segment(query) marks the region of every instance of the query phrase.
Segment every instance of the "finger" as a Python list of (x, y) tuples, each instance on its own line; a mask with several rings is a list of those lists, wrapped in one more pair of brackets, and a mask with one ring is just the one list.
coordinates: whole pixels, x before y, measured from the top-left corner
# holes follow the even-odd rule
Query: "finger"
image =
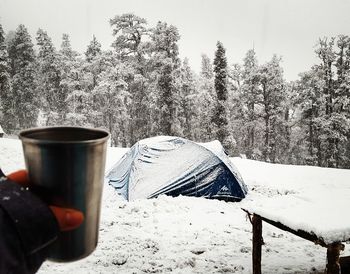
[(7, 178), (23, 186), (29, 186), (29, 181), (28, 174), (26, 170), (19, 170), (17, 171), (12, 173), (8, 175), (7, 174)]
[(50, 208), (54, 214), (58, 222), (61, 231), (67, 231), (72, 230), (77, 228), (82, 224), (84, 220), (84, 216), (82, 212), (73, 209), (57, 207), (55, 206), (50, 206)]

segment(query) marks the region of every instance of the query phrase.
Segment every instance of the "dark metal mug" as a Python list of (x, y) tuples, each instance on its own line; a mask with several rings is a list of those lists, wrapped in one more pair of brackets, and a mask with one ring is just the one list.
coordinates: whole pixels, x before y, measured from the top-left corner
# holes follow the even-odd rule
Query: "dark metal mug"
[(100, 210), (104, 176), (107, 142), (110, 134), (104, 130), (75, 127), (42, 127), (21, 131), (19, 135), (22, 142), (26, 166), (33, 191), (38, 193), (49, 204), (62, 207), (73, 208), (82, 211), (85, 217), (82, 225), (73, 231), (61, 232), (57, 239), (50, 247), (49, 259), (56, 261), (66, 262), (81, 259), (92, 253), (97, 246), (99, 227)]

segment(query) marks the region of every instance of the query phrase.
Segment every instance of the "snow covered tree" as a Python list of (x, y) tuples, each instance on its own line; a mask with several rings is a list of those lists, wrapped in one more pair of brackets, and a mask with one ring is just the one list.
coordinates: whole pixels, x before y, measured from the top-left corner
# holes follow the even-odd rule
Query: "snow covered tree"
[(234, 148), (235, 142), (230, 134), (228, 129), (227, 106), (228, 95), (227, 84), (228, 71), (227, 70), (227, 62), (225, 54), (225, 50), (221, 42), (217, 42), (217, 49), (215, 53), (214, 66), (214, 70), (215, 78), (214, 82), (216, 94), (216, 101), (212, 118), (212, 120), (215, 126), (217, 139), (222, 143), (224, 147), (228, 152), (232, 152)]
[(180, 75), (179, 82), (180, 88), (179, 97), (180, 103), (179, 116), (181, 123), (181, 127), (183, 132), (183, 136), (189, 139), (193, 140), (200, 137), (198, 130), (198, 109), (196, 99), (196, 86), (194, 74), (189, 65), (187, 57), (185, 58), (182, 64), (180, 71)]
[[(306, 164), (313, 165), (322, 165), (322, 148), (321, 141), (319, 137), (321, 132), (320, 123), (322, 119), (323, 105), (324, 100), (323, 89), (324, 84), (322, 72), (316, 65), (308, 72), (302, 73), (300, 76), (300, 80), (297, 81), (296, 86), (298, 93), (296, 100), (296, 104), (300, 107), (301, 114), (299, 120), (300, 120), (300, 124), (303, 128), (303, 133), (306, 137), (305, 140), (307, 151), (302, 157)], [(304, 139), (302, 135), (299, 139)]]
[(276, 162), (278, 154), (279, 142), (280, 138), (279, 137), (281, 129), (284, 108), (282, 107), (285, 100), (285, 85), (283, 77), (283, 70), (280, 64), (281, 58), (274, 55), (270, 61), (264, 65), (260, 67), (260, 89), (262, 102), (264, 125), (264, 142), (263, 151), (264, 160), (267, 161)]
[(84, 70), (84, 61), (81, 59), (77, 59), (78, 55), (72, 48), (68, 34), (63, 34), (62, 39), (61, 48), (59, 52), (60, 64), (61, 78), (60, 85), (62, 97), (65, 101), (66, 112), (64, 118), (64, 124), (78, 126), (88, 126), (92, 124), (89, 122), (88, 115), (91, 109), (91, 99), (87, 89), (86, 88), (86, 84)]
[(334, 84), (335, 88), (334, 95), (334, 109), (337, 114), (332, 116), (333, 124), (333, 129), (336, 133), (334, 140), (334, 163), (335, 167), (343, 167), (350, 168), (350, 94), (350, 36), (340, 35), (336, 42), (337, 49), (336, 56), (335, 66), (337, 73), (337, 79)]
[(113, 34), (116, 38), (112, 45), (116, 50), (121, 59), (127, 56), (132, 55), (141, 55), (141, 43), (142, 37), (148, 33), (148, 30), (146, 26), (147, 21), (145, 19), (135, 15), (131, 13), (127, 13), (119, 16), (119, 15), (110, 20), (110, 24), (113, 28)]
[(248, 158), (253, 159), (260, 159), (261, 152), (257, 144), (260, 142), (259, 137), (259, 108), (260, 110), (259, 103), (261, 100), (261, 95), (259, 91), (260, 78), (258, 62), (254, 49), (252, 49), (247, 52), (245, 57), (243, 61), (242, 76), (242, 83), (240, 95), (240, 100), (243, 105), (242, 116), (243, 119), (242, 128), (245, 132), (243, 134), (243, 140), (244, 152)]
[(149, 59), (145, 57), (146, 53), (149, 49), (149, 42), (143, 41), (149, 37), (149, 30), (145, 19), (133, 14), (128, 13), (119, 16), (119, 15), (110, 20), (110, 24), (113, 29), (113, 35), (115, 36), (115, 40), (112, 45), (114, 48), (118, 58), (122, 61), (128, 74), (125, 79), (127, 83), (128, 92), (131, 96), (132, 103), (129, 107), (128, 110), (131, 120), (129, 132), (130, 134), (131, 144), (150, 135), (151, 122), (150, 118), (149, 109), (152, 104), (150, 101), (149, 86), (150, 71), (149, 64)]
[(178, 119), (178, 91), (176, 88), (176, 79), (179, 74), (180, 61), (178, 55), (178, 47), (177, 42), (180, 37), (177, 28), (171, 25), (169, 27), (167, 23), (158, 22), (156, 27), (151, 34), (153, 50), (153, 54), (152, 58), (153, 64), (157, 72), (157, 84), (159, 91), (159, 95), (157, 104), (159, 108), (159, 133), (167, 135), (176, 135), (180, 130), (180, 123)]
[(350, 93), (349, 70), (350, 54), (349, 50), (350, 44), (349, 37), (342, 35), (337, 37), (325, 38), (319, 40), (315, 51), (320, 61), (320, 63), (313, 66), (309, 72), (301, 74), (301, 79), (297, 82), (298, 96), (297, 106), (299, 107), (301, 112), (299, 124), (302, 126), (306, 136), (307, 153), (303, 156), (305, 163), (315, 165), (333, 167), (349, 167), (350, 162), (348, 157), (350, 149), (349, 135), (350, 129), (349, 111)]
[(92, 40), (88, 46), (86, 51), (85, 53), (86, 59), (89, 63), (90, 62), (99, 55), (101, 54), (101, 45), (97, 40), (95, 36), (94, 34)]
[(84, 81), (85, 83), (83, 88), (90, 92), (98, 85), (98, 78), (103, 69), (103, 58), (101, 57), (102, 53), (101, 49), (101, 45), (97, 40), (95, 36), (93, 34), (93, 38), (88, 46), (86, 51), (85, 54), (85, 62), (82, 61), (83, 67), (82, 69), (84, 74)]
[(13, 120), (15, 120), (13, 110), (14, 110), (10, 79), (10, 70), (9, 57), (5, 41), (5, 37), (3, 29), (0, 23), (0, 123), (4, 129), (6, 133), (11, 133), (14, 128)]
[(329, 40), (326, 38), (319, 40), (318, 46), (316, 50), (316, 53), (321, 60), (321, 64), (319, 66), (322, 72), (323, 78), (323, 91), (325, 102), (324, 101), (325, 111), (324, 116), (322, 116), (324, 128), (320, 136), (326, 142), (325, 146), (326, 146), (325, 152), (328, 155), (321, 157), (328, 162), (327, 166), (334, 167), (334, 139), (333, 132), (331, 123), (329, 123), (333, 116), (334, 108), (333, 109), (334, 93), (334, 79), (333, 64), (336, 57), (333, 49), (335, 40), (334, 36)]
[(76, 126), (92, 126), (92, 122), (89, 118), (91, 114), (91, 95), (88, 90), (84, 88), (85, 78), (84, 79), (85, 74), (81, 68), (82, 67), (81, 62), (76, 62), (72, 68), (72, 72), (69, 77), (71, 78), (67, 81), (67, 79), (64, 80), (68, 88), (68, 92), (66, 100), (67, 108), (67, 115), (66, 113), (64, 124)]
[(283, 114), (280, 123), (280, 134), (278, 144), (278, 159), (280, 163), (287, 163), (296, 164), (299, 157), (300, 156), (296, 157), (295, 152), (299, 149), (295, 149), (298, 145), (299, 140), (295, 133), (298, 131), (293, 131), (293, 127), (301, 128), (296, 126), (297, 120), (297, 109), (295, 108), (294, 101), (296, 94), (295, 80), (290, 82), (285, 82), (285, 94), (284, 99), (282, 103)]
[(245, 119), (245, 106), (244, 101), (242, 98), (242, 84), (243, 80), (242, 76), (243, 70), (241, 65), (236, 63), (229, 67), (228, 68), (228, 115), (229, 125), (228, 123), (229, 132), (232, 132), (232, 136), (234, 133), (235, 147), (234, 154), (246, 154), (246, 146), (245, 141), (247, 137), (246, 127), (247, 119)]
[(15, 35), (9, 46), (9, 55), (12, 65), (12, 91), (13, 109), (16, 120), (15, 124), (16, 130), (35, 126), (37, 121), (38, 113), (38, 94), (36, 94), (35, 78), (36, 70), (35, 56), (32, 42), (29, 33), (24, 25), (20, 25), (16, 30)]
[(5, 36), (0, 24), (0, 122), (6, 132), (15, 133), (21, 128), (35, 126), (37, 122), (41, 125), (65, 124), (106, 128), (112, 133), (112, 145), (129, 146), (141, 139), (160, 134), (183, 136), (196, 141), (208, 141), (219, 139), (230, 154), (241, 153), (249, 158), (276, 162), (350, 168), (350, 37), (345, 35), (319, 39), (315, 52), (319, 62), (308, 71), (301, 74), (298, 80), (288, 83), (284, 81), (281, 59), (275, 56), (267, 63), (259, 66), (256, 52), (252, 49), (247, 52), (242, 63), (228, 66), (223, 45), (218, 42), (213, 66), (208, 56), (202, 54), (202, 66), (199, 76), (192, 71), (187, 59), (181, 61), (179, 57), (178, 42), (180, 38), (177, 28), (164, 22), (159, 22), (151, 29), (144, 18), (128, 13), (116, 16), (110, 20), (114, 38), (111, 51), (102, 51), (101, 46), (94, 35), (83, 56), (72, 50), (68, 34), (63, 34), (61, 47), (58, 53), (46, 31), (39, 29), (36, 36), (39, 55), (35, 56), (30, 37), (24, 26), (20, 25), (15, 32), (11, 31)]
[(60, 52), (62, 56), (63, 56), (67, 59), (72, 60), (77, 56), (77, 53), (74, 51), (72, 49), (69, 36), (68, 34), (64, 33), (62, 36), (62, 40)]
[(89, 45), (88, 45), (87, 49), (85, 53), (85, 62), (83, 61), (81, 62), (83, 66), (82, 71), (83, 69), (84, 75), (84, 83), (85, 81), (84, 87), (87, 91), (91, 91), (97, 86), (98, 82), (98, 77), (101, 72), (102, 72), (104, 64), (103, 60), (105, 59), (102, 56), (101, 45), (97, 40), (95, 36), (93, 36), (93, 38)]
[[(330, 167), (340, 167), (347, 161), (347, 157), (344, 153), (346, 150), (344, 145), (349, 142), (349, 132), (350, 128), (348, 110), (350, 97), (348, 92), (349, 88), (348, 71), (348, 66), (349, 59), (346, 53), (349, 47), (349, 38), (345, 36), (339, 36), (337, 40), (335, 37), (320, 39), (316, 51), (317, 55), (321, 61), (319, 67), (322, 72), (323, 78), (323, 88), (325, 111), (322, 117), (322, 130), (320, 138), (323, 142), (324, 152), (323, 159), (323, 165)], [(338, 52), (333, 47), (337, 42)], [(337, 79), (335, 76), (335, 71), (337, 74)]]
[(39, 68), (37, 78), (37, 83), (38, 93), (42, 95), (43, 100), (42, 107), (46, 117), (46, 125), (53, 125), (61, 123), (66, 113), (66, 104), (65, 100), (66, 95), (64, 91), (61, 87), (61, 72), (60, 68), (61, 66), (59, 58), (51, 39), (46, 32), (39, 28), (36, 39), (39, 48), (37, 60)]
[(1, 87), (0, 92), (3, 93), (9, 88), (10, 75), (9, 74), (10, 69), (9, 64), (9, 58), (7, 50), (7, 47), (5, 43), (5, 35), (1, 23), (0, 25), (0, 89)]
[(212, 64), (210, 59), (206, 54), (202, 54), (201, 57), (201, 71), (200, 73), (203, 78), (208, 79), (213, 79), (214, 75)]
[(213, 130), (212, 119), (214, 104), (216, 97), (214, 85), (214, 74), (213, 70), (212, 63), (208, 56), (202, 53), (202, 58), (200, 75), (199, 79), (197, 99), (198, 109), (198, 129), (200, 133), (198, 137), (200, 141), (211, 141), (216, 138), (215, 133)]
[(131, 102), (131, 97), (128, 91), (127, 82), (124, 80), (128, 74), (127, 69), (112, 53), (106, 53), (102, 55), (104, 65), (104, 69), (99, 76), (100, 80), (97, 85), (93, 90), (92, 93), (94, 104), (94, 112), (95, 122), (100, 121), (95, 126), (107, 128), (111, 134), (111, 144), (114, 146), (130, 146), (129, 137), (129, 130), (130, 118), (128, 110)]

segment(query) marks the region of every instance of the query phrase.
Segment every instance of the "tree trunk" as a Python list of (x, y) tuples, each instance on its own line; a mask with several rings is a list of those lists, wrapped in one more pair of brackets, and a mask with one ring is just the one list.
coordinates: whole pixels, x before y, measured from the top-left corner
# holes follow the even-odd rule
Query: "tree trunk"
[[(314, 139), (313, 120), (313, 112), (311, 108), (311, 112), (309, 122), (309, 155), (313, 158), (314, 156), (314, 146), (315, 148)], [(313, 166), (315, 164), (313, 159)]]
[(270, 126), (270, 118), (266, 113), (265, 120), (265, 139), (264, 148), (265, 146), (264, 153), (264, 160), (267, 161), (269, 157), (270, 145), (270, 132), (269, 134)]

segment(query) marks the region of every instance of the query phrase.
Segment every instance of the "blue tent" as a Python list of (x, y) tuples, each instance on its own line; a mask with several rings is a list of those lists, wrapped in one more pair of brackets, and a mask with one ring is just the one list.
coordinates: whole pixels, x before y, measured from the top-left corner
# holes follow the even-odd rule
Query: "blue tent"
[(238, 201), (244, 198), (247, 193), (247, 188), (241, 176), (228, 157), (225, 152), (219, 141), (199, 144), (183, 138), (166, 136), (160, 136), (142, 140), (138, 142), (116, 163), (108, 173), (106, 177), (108, 181), (118, 192), (128, 200), (133, 200), (143, 198), (153, 198), (163, 194), (173, 196), (177, 196), (181, 195)]

